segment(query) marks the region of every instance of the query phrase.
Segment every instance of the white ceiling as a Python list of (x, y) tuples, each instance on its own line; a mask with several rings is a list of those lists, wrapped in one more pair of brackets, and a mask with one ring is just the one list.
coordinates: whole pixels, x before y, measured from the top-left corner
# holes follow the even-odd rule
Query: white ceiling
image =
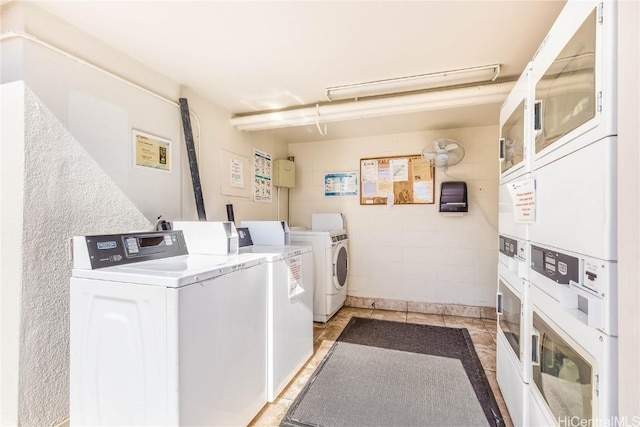
[[(325, 87), (494, 64), (502, 64), (501, 80), (516, 79), (540, 44), (562, 7), (565, 1), (270, 1), (49, 1), (36, 2), (39, 6), (182, 85), (186, 86), (233, 114), (312, 104), (325, 101)], [(272, 130), (287, 141), (308, 141), (479, 125), (498, 124), (498, 104), (328, 124), (328, 136), (320, 136), (314, 126)]]

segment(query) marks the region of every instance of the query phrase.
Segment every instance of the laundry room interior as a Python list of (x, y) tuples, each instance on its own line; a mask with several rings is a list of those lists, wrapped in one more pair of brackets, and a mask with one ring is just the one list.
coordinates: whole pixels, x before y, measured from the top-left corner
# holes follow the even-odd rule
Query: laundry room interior
[[(266, 1), (71, 2), (57, 1), (0, 1), (1, 221), (0, 283), (1, 347), (0, 425), (357, 425), (371, 425), (364, 408), (385, 407), (384, 393), (372, 391), (373, 401), (352, 397), (378, 383), (377, 366), (392, 350), (402, 354), (387, 367), (405, 382), (442, 383), (425, 373), (451, 370), (451, 393), (425, 386), (443, 405), (388, 403), (394, 411), (370, 412), (380, 425), (637, 425), (640, 421), (640, 263), (640, 124), (640, 4), (635, 1), (288, 2)], [(546, 86), (550, 75), (562, 75), (567, 56), (570, 74), (587, 63), (591, 66), (589, 101), (579, 100), (554, 117), (564, 125), (592, 107), (593, 117), (540, 142), (553, 123), (554, 96), (575, 81)], [(425, 349), (413, 342), (390, 343), (396, 339), (442, 342), (424, 325), (454, 332), (462, 347)], [(424, 392), (388, 385), (400, 402)], [(593, 43), (590, 57), (570, 50), (583, 47), (574, 32)], [(340, 365), (352, 352), (363, 364)], [(412, 418), (414, 409), (427, 418)]]

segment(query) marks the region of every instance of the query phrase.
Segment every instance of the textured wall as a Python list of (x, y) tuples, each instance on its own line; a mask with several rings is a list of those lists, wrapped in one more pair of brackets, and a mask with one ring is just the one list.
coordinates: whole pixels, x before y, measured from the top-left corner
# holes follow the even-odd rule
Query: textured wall
[[(291, 221), (292, 226), (310, 226), (311, 214), (315, 212), (341, 212), (345, 215), (349, 234), (350, 264), (348, 294), (353, 296), (483, 306), (494, 306), (497, 269), (498, 235), (497, 231), (498, 183), (497, 152), (498, 126), (379, 136), (369, 138), (290, 144), (289, 150), (296, 163), (296, 188), (292, 190)], [(332, 172), (360, 171), (360, 158), (417, 154), (429, 143), (438, 138), (451, 138), (460, 141), (464, 146), (466, 153), (461, 163), (450, 168), (445, 176), (442, 171), (436, 170), (435, 204), (429, 205), (361, 206), (358, 197), (324, 197), (324, 174)], [(469, 193), (469, 213), (461, 217), (446, 217), (437, 212), (441, 181), (466, 180)]]
[(22, 242), (23, 252), (20, 381), (20, 422), (24, 425), (36, 425), (51, 424), (68, 416), (69, 312), (68, 287), (72, 264), (67, 255), (68, 241), (71, 236), (77, 235), (152, 229), (152, 224), (124, 194), (48, 108), (28, 87), (25, 93), (25, 127), (24, 212)]

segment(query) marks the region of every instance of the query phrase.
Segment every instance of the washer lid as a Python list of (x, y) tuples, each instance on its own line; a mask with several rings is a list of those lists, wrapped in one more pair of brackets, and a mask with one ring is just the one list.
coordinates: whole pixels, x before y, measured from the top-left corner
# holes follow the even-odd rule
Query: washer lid
[(260, 254), (266, 257), (268, 262), (273, 262), (294, 256), (306, 253), (311, 252), (312, 246), (275, 245), (254, 245), (252, 246), (247, 246), (239, 249), (240, 253), (245, 253)]
[(72, 277), (167, 287), (174, 288), (200, 282), (261, 264), (266, 262), (266, 257), (257, 254), (219, 255), (192, 254), (156, 260), (146, 261), (117, 266), (91, 270), (73, 269)]

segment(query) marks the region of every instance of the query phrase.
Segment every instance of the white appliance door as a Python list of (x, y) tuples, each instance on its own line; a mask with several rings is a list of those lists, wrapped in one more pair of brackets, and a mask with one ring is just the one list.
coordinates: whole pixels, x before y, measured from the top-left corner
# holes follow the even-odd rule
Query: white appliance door
[(247, 425), (266, 403), (267, 264), (258, 265), (176, 290), (170, 292), (179, 292), (180, 404), (180, 425)]
[(332, 272), (332, 278), (333, 288), (330, 293), (334, 294), (343, 290), (347, 283), (349, 263), (348, 255), (347, 242), (342, 240), (339, 244), (338, 242), (333, 249)]
[(176, 369), (166, 363), (167, 340), (166, 307), (166, 289), (162, 287), (139, 285), (88, 279), (72, 278), (70, 288), (70, 390), (70, 425), (168, 425), (167, 377)]
[[(308, 253), (292, 257), (273, 263), (272, 304), (271, 315), (269, 352), (268, 400), (273, 401), (313, 353), (313, 284), (314, 278), (313, 253)], [(291, 297), (290, 290), (293, 285), (298, 288), (295, 295)]]
[(597, 365), (590, 355), (563, 332), (557, 325), (541, 316), (535, 307), (532, 316), (532, 334), (533, 338), (531, 387), (543, 398), (549, 410), (557, 420), (575, 420), (579, 423), (588, 423), (597, 413), (595, 408), (597, 401), (594, 391), (596, 385), (594, 381), (597, 376)]

